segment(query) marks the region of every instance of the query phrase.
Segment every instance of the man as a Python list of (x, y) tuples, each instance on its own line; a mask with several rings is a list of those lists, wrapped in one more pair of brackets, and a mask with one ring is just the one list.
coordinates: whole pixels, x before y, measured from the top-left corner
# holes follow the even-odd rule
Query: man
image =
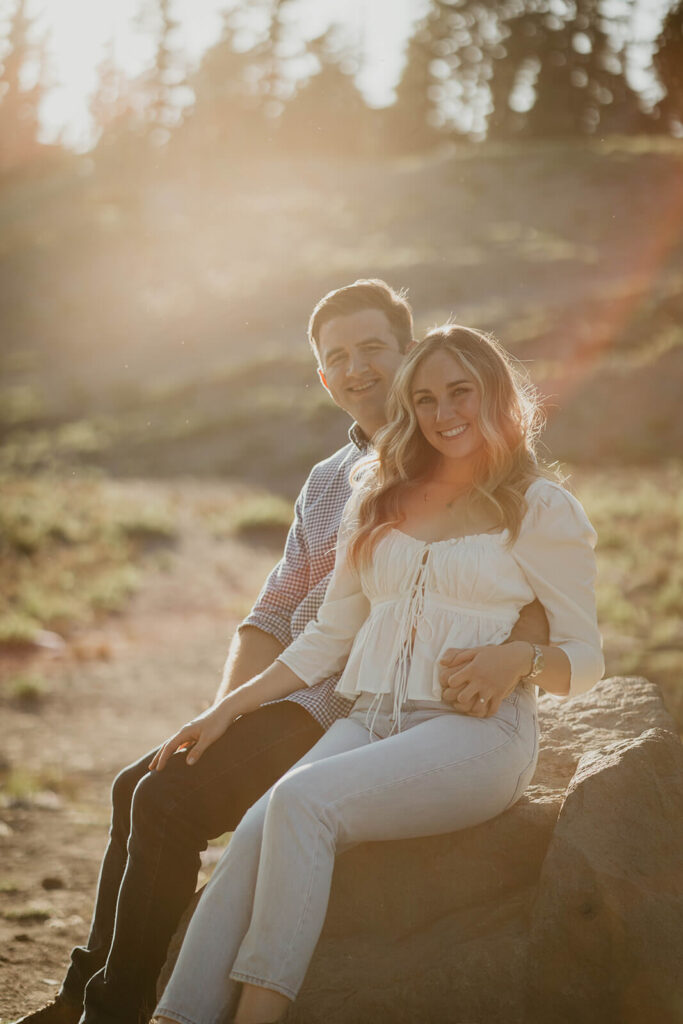
[[(114, 782), (110, 841), (103, 860), (90, 935), (85, 947), (75, 949), (60, 993), (54, 1002), (22, 1019), (25, 1024), (127, 1024), (147, 1020), (155, 1004), (155, 983), (176, 925), (195, 888), (201, 853), (210, 839), (234, 829), (246, 810), (319, 739), (336, 718), (347, 714), (351, 704), (333, 692), (338, 676), (312, 688), (305, 688), (236, 721), (193, 767), (181, 756), (172, 758), (161, 774), (147, 770), (154, 751), (123, 771)], [(363, 280), (325, 295), (313, 311), (309, 325), (309, 340), (317, 358), (321, 382), (338, 406), (354, 418), (349, 444), (313, 468), (298, 498), (283, 557), (271, 573), (253, 609), (234, 636), (216, 700), (266, 668), (318, 612), (333, 568), (336, 536), (343, 508), (350, 493), (349, 472), (366, 450), (370, 439), (385, 422), (385, 400), (396, 372), (413, 340), (412, 314), (406, 298), (381, 281)]]
[[(122, 772), (113, 783), (111, 836), (102, 864), (90, 934), (86, 946), (75, 949), (57, 1000), (22, 1019), (33, 1024), (123, 1024), (148, 1019), (155, 1005), (155, 984), (172, 934), (195, 889), (201, 852), (212, 838), (234, 829), (246, 810), (315, 743), (336, 718), (349, 712), (349, 703), (334, 693), (336, 677), (312, 689), (307, 688), (241, 719), (191, 768), (182, 757), (173, 758), (163, 773), (147, 772), (153, 751)], [(254, 607), (233, 638), (216, 700), (267, 667), (316, 614), (333, 568), (336, 534), (343, 508), (350, 493), (349, 473), (384, 420), (385, 399), (404, 352), (413, 342), (412, 313), (406, 299), (381, 281), (360, 281), (323, 297), (312, 314), (308, 335), (318, 359), (321, 381), (337, 404), (354, 418), (349, 444), (313, 469), (297, 500), (283, 558), (270, 575)]]

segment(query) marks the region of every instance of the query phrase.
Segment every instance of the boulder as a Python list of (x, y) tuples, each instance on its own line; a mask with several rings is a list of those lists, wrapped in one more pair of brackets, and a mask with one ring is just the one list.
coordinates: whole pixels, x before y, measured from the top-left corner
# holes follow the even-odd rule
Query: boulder
[(683, 749), (676, 734), (651, 728), (635, 739), (621, 741), (583, 756), (567, 791), (541, 871), (530, 923), (528, 1003), (527, 1019), (551, 1024), (650, 1024), (679, 1024), (683, 1019)]
[[(568, 788), (581, 759), (580, 776), (588, 753), (617, 774), (623, 758), (608, 752), (621, 743), (628, 749), (647, 729), (653, 738), (640, 746), (652, 750), (662, 743), (670, 751), (677, 742), (674, 723), (664, 706), (658, 688), (643, 679), (603, 679), (591, 692), (563, 703), (545, 695), (538, 700), (542, 737), (538, 768), (531, 785), (513, 808), (486, 824), (450, 835), (398, 842), (364, 844), (338, 857), (326, 923), (300, 995), (287, 1015), (288, 1024), (385, 1024), (431, 1024), (473, 1022), (480, 1024), (532, 1024), (532, 1011), (540, 1022), (551, 1021), (558, 965), (552, 953), (558, 946), (548, 943), (548, 957), (530, 971), (530, 951), (535, 965), (547, 939), (540, 923), (552, 905), (557, 919), (563, 905), (555, 906), (553, 862), (548, 860)], [(631, 810), (644, 820), (653, 803), (646, 795), (658, 773), (651, 766)], [(655, 828), (662, 828), (672, 810), (669, 798), (661, 803)], [(621, 804), (601, 807), (602, 817), (620, 817)], [(659, 917), (656, 909), (642, 925), (657, 933)], [(602, 821), (583, 822), (582, 835), (601, 830)], [(672, 917), (661, 916), (663, 934), (669, 934)], [(652, 863), (666, 854), (659, 843)], [(567, 1013), (571, 1013), (573, 991), (567, 993)], [(172, 961), (180, 939), (178, 935), (169, 954)], [(618, 835), (621, 826), (614, 822), (611, 834)], [(561, 1018), (583, 1023), (583, 1016)], [(661, 868), (672, 872), (675, 860)], [(605, 875), (614, 871), (605, 860)], [(619, 861), (618, 844), (611, 857)], [(641, 955), (634, 946), (632, 959)]]

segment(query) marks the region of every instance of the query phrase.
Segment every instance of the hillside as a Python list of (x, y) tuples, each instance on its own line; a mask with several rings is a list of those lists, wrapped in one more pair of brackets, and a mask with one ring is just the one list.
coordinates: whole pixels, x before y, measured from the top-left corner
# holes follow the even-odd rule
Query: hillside
[(241, 475), (292, 495), (308, 465), (344, 437), (345, 422), (319, 388), (304, 337), (309, 309), (324, 291), (360, 276), (378, 276), (409, 288), (419, 331), (450, 316), (494, 331), (530, 368), (548, 402), (548, 445), (554, 457), (590, 464), (653, 462), (683, 451), (683, 419), (678, 413), (683, 367), (683, 140), (636, 138), (452, 148), (425, 158), (380, 163), (311, 160), (209, 165), (163, 161), (139, 171), (113, 159), (74, 158), (40, 178), (6, 182), (0, 191), (3, 463), (6, 469), (86, 461), (123, 475)]

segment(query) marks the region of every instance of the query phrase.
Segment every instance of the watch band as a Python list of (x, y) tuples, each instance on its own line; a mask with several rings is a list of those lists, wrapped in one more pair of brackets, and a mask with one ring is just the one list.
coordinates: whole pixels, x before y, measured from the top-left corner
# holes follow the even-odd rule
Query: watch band
[(522, 677), (524, 681), (532, 680), (540, 674), (544, 667), (544, 656), (541, 648), (537, 645), (532, 643), (533, 658), (531, 668), (528, 674)]

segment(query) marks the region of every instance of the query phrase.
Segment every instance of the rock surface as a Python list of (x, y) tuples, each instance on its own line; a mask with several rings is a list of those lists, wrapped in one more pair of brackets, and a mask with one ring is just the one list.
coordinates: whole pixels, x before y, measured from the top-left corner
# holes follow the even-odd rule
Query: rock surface
[[(623, 761), (631, 781), (642, 766), (642, 782), (624, 781), (622, 793), (635, 790), (634, 803), (601, 801), (598, 813), (581, 818), (578, 834), (589, 849), (589, 839), (609, 822), (609, 842), (592, 846), (599, 863), (587, 866), (575, 885), (582, 893), (592, 870), (607, 878), (621, 862), (620, 838), (634, 815), (644, 821), (651, 810), (651, 828), (661, 828), (672, 812), (673, 790), (655, 806), (649, 794), (669, 785), (659, 777), (678, 743), (673, 722), (663, 704), (658, 688), (643, 679), (605, 679), (589, 693), (563, 703), (544, 695), (539, 702), (542, 741), (538, 767), (531, 786), (513, 808), (485, 825), (449, 835), (401, 842), (364, 844), (338, 858), (326, 924), (301, 993), (286, 1017), (288, 1024), (437, 1024), (469, 1022), (480, 1024), (540, 1024), (569, 1021), (609, 1024), (612, 1018), (571, 1016), (574, 994), (585, 999), (591, 987), (565, 986), (557, 954), (562, 938), (551, 944), (543, 921), (562, 920), (564, 895), (554, 864), (562, 865), (573, 834), (572, 813), (587, 784), (602, 786), (603, 769), (618, 777)], [(632, 948), (625, 936), (616, 955), (627, 956), (631, 977), (646, 933), (657, 943), (668, 940), (674, 916), (658, 906), (643, 916), (638, 941)], [(608, 929), (599, 946), (602, 958), (590, 978), (619, 988), (619, 966), (604, 959), (613, 935)], [(649, 875), (657, 865), (672, 872), (676, 861), (667, 857), (664, 843), (651, 843), (641, 861)], [(554, 1017), (555, 992), (565, 991), (566, 1017)], [(528, 971), (530, 950), (535, 958), (544, 953), (543, 970)], [(620, 1024), (649, 1024), (654, 1018), (620, 1018)], [(628, 888), (620, 889), (624, 913), (628, 908)], [(563, 806), (564, 796), (582, 757), (580, 769)], [(632, 861), (630, 846), (624, 845), (624, 856)], [(664, 884), (656, 891), (665, 899)], [(647, 751), (640, 760), (634, 751)]]
[(543, 864), (531, 920), (529, 953), (528, 1018), (562, 1024), (626, 1024), (649, 1021), (670, 1024), (683, 1021), (683, 748), (675, 734), (652, 728), (633, 740), (623, 741), (584, 755), (570, 784)]

